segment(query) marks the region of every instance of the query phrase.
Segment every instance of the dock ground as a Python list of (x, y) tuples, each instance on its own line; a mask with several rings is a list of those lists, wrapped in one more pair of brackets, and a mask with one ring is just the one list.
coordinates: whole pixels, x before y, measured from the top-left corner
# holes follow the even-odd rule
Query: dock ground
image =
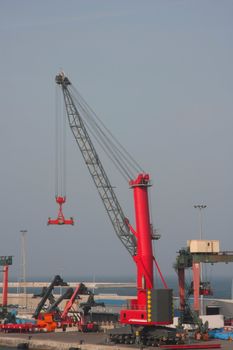
[[(82, 350), (114, 350), (112, 349), (120, 350), (129, 348), (138, 350), (140, 348), (131, 345), (113, 344), (108, 344), (106, 334), (102, 332), (100, 333), (82, 333), (75, 331), (70, 331), (68, 332), (42, 333), (22, 334), (11, 333), (11, 334), (0, 333), (0, 346), (17, 347), (18, 344), (23, 343), (29, 343), (29, 349), (48, 350), (68, 350), (71, 348), (76, 348)], [(226, 350), (233, 350), (233, 342), (229, 341), (217, 340), (215, 339), (204, 343), (206, 344), (217, 343), (221, 344), (221, 349)], [(152, 347), (147, 347), (147, 349), (152, 349)], [(154, 348), (159, 350), (159, 347)], [(190, 344), (192, 341), (190, 338)]]

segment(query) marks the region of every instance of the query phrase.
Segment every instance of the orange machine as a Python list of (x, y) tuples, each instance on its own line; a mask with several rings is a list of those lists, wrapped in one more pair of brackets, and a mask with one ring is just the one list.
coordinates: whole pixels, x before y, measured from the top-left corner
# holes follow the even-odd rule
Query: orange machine
[(53, 314), (51, 313), (41, 313), (39, 319), (37, 319), (37, 324), (38, 328), (39, 328), (45, 331), (46, 332), (54, 332), (57, 326), (57, 324), (53, 319)]

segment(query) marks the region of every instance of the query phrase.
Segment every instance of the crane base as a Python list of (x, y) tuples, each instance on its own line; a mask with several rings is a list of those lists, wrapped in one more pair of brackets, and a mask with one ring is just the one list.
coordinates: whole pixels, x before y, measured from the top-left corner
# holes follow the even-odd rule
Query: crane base
[(168, 328), (170, 327), (151, 326), (147, 326), (143, 327), (139, 326), (133, 326), (127, 325), (107, 331), (107, 333), (109, 336), (109, 341), (118, 344), (133, 344), (151, 346), (158, 346), (164, 344), (179, 344), (181, 341), (182, 335), (179, 335), (176, 329)]

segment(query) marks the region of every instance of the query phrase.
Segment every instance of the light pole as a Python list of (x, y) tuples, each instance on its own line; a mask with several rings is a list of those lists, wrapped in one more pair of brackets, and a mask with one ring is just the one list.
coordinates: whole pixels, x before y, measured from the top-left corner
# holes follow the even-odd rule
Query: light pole
[(20, 230), (21, 234), (21, 261), (22, 275), (21, 280), (23, 283), (23, 290), (25, 306), (27, 309), (27, 301), (26, 284), (26, 243), (26, 236), (27, 230)]
[[(199, 239), (202, 240), (203, 238), (203, 218), (202, 214), (203, 210), (208, 206), (206, 205), (194, 205), (194, 208), (199, 210)], [(201, 295), (200, 312), (201, 315), (203, 315), (203, 295)], [(202, 265), (200, 262), (200, 281), (203, 282), (203, 274)]]
[(203, 227), (202, 218), (203, 220), (202, 213), (203, 209), (204, 209), (208, 206), (206, 205), (194, 205), (195, 210), (196, 209), (199, 209), (199, 213), (200, 227), (200, 240), (202, 240), (203, 234)]

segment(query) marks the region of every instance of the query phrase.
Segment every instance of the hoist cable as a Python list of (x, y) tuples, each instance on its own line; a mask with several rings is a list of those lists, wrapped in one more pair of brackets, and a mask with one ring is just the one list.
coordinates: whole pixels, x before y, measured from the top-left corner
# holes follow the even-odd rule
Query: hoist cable
[(120, 168), (122, 172), (126, 175), (127, 175), (127, 182), (128, 180), (128, 179), (133, 177), (133, 174), (127, 165), (123, 162), (117, 156), (112, 150), (109, 146), (110, 145), (106, 142), (106, 138), (105, 138), (100, 134), (98, 130), (95, 130), (95, 135), (94, 133), (89, 124), (88, 125), (86, 120), (84, 120), (84, 123), (87, 128), (87, 124), (89, 130), (92, 130), (92, 135), (94, 135), (97, 142), (101, 147), (109, 158), (113, 161), (114, 158), (114, 165), (118, 164), (117, 170), (118, 169)]
[(58, 194), (62, 195), (63, 193), (63, 144), (62, 146), (63, 140), (62, 121), (62, 117), (63, 113), (62, 112), (62, 108), (60, 109), (59, 120), (59, 155), (59, 185), (60, 193)]
[(125, 172), (123, 172), (121, 168), (110, 154), (108, 154), (108, 149), (99, 141), (97, 137), (92, 131), (86, 123), (85, 125), (86, 127), (89, 132), (99, 145), (101, 148), (111, 160), (119, 172), (126, 181), (127, 182), (128, 182), (128, 178), (125, 174)]
[(82, 114), (87, 117), (86, 118), (82, 118), (85, 125), (85, 126), (89, 125), (89, 130), (92, 130), (92, 135), (95, 135), (95, 138), (98, 143), (104, 151), (108, 157), (112, 160), (114, 157), (115, 161), (114, 163), (115, 167), (117, 162), (118, 166), (117, 169), (119, 172), (119, 166), (123, 172), (127, 175), (127, 181), (129, 180), (128, 179), (133, 177), (133, 174), (131, 170), (127, 165), (116, 153), (117, 152), (114, 153), (112, 148), (110, 147), (108, 142), (108, 138), (102, 131), (99, 127), (97, 129), (96, 125), (93, 125), (93, 121), (89, 118), (88, 117), (89, 115), (82, 105), (81, 105), (79, 101), (76, 101), (76, 103), (82, 111), (83, 112)]
[(55, 175), (54, 173), (55, 179), (55, 195), (57, 198), (58, 192), (58, 181), (59, 183), (58, 174), (58, 118), (59, 108), (58, 103), (59, 101), (58, 96), (59, 90), (58, 86), (56, 86), (55, 95), (55, 114), (54, 118), (55, 128), (55, 145), (54, 143), (55, 149), (55, 169), (54, 167)]
[[(93, 121), (103, 134), (104, 135), (106, 136), (106, 133), (103, 132), (103, 130), (98, 124), (95, 119), (96, 118), (101, 125), (106, 131), (110, 136), (111, 137), (108, 137), (109, 140), (116, 149), (122, 156), (126, 161), (131, 163), (133, 168), (138, 172), (141, 171), (143, 172), (142, 168), (140, 166), (135, 160), (129, 153), (116, 138), (111, 132), (105, 125), (97, 115), (82, 97), (76, 89), (74, 89), (76, 92), (79, 98), (82, 102), (86, 108), (87, 112), (89, 110), (88, 116), (90, 116), (93, 120)], [(115, 141), (118, 146), (118, 147), (115, 145), (112, 140), (113, 140)], [(123, 151), (123, 152), (119, 149), (121, 148)], [(127, 154), (128, 158), (126, 156)]]
[[(119, 158), (118, 163), (122, 168), (124, 172), (127, 168), (127, 173), (131, 173), (130, 179), (132, 176), (132, 171), (129, 166), (129, 165), (136, 171), (143, 171), (139, 165), (133, 158), (125, 149), (113, 135), (110, 131), (98, 117), (96, 114), (85, 101), (76, 89), (73, 86), (72, 89), (75, 93), (73, 97), (76, 102), (82, 110), (86, 121), (88, 119), (97, 134), (98, 129), (98, 136), (102, 135), (102, 139), (107, 140), (108, 142), (107, 148), (111, 150), (112, 155), (115, 154), (114, 159)], [(103, 128), (107, 131), (111, 138), (107, 135), (99, 125), (95, 119), (97, 119)], [(114, 144), (113, 139), (117, 143), (118, 147)], [(121, 162), (125, 165), (121, 166), (119, 162)], [(124, 152), (123, 154), (122, 149)]]
[(66, 174), (67, 170), (66, 161), (66, 113), (65, 106), (63, 103), (63, 112), (62, 116), (63, 122), (63, 138), (62, 142), (63, 150), (62, 148), (63, 154), (63, 161), (62, 168), (63, 172), (62, 187), (62, 194), (65, 198), (66, 196)]
[(61, 95), (58, 86), (56, 86), (55, 97), (55, 196), (66, 196), (66, 117), (65, 106)]
[[(104, 143), (106, 148), (104, 149), (108, 149), (108, 153), (110, 152), (118, 164), (129, 178), (133, 177), (132, 176), (132, 173), (130, 169), (124, 161), (123, 161), (114, 149), (113, 146), (111, 148), (111, 141), (107, 135), (105, 135), (103, 131), (96, 122), (90, 115), (86, 109), (85, 106), (82, 105), (78, 99), (76, 102), (82, 111), (85, 118), (83, 121), (85, 124), (89, 122), (89, 126), (92, 127), (93, 132), (95, 132), (97, 137), (97, 140), (101, 139), (102, 143)], [(114, 152), (114, 150), (115, 151), (115, 155)], [(128, 174), (131, 173), (131, 175)]]

